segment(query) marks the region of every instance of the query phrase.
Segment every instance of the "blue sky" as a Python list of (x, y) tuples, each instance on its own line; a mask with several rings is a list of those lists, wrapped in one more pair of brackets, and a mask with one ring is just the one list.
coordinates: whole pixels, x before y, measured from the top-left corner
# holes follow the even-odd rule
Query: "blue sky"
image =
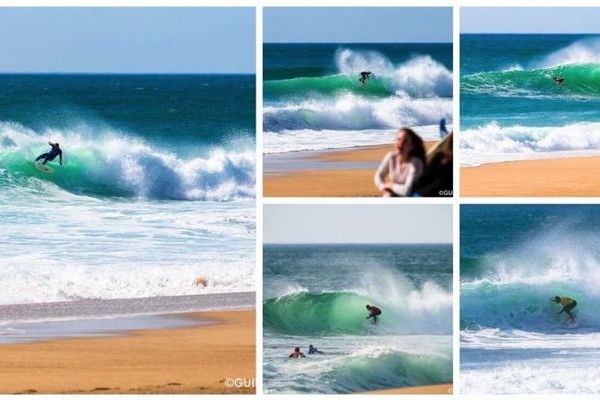
[(452, 243), (452, 207), (448, 205), (398, 205), (299, 205), (264, 205), (264, 237), (264, 243)]
[(0, 8), (0, 72), (29, 72), (142, 73), (253, 73), (255, 69), (255, 21), (253, 8)]
[(467, 8), (463, 7), (460, 11), (461, 15), (461, 33), (594, 33), (600, 33), (600, 8), (570, 8), (566, 7), (554, 8), (547, 7), (503, 8), (490, 7), (486, 8)]
[(282, 8), (264, 7), (264, 41), (268, 43), (319, 42), (345, 43), (368, 42), (390, 42), (394, 43), (413, 42), (452, 42), (452, 8), (378, 7), (365, 8), (361, 7), (338, 7)]

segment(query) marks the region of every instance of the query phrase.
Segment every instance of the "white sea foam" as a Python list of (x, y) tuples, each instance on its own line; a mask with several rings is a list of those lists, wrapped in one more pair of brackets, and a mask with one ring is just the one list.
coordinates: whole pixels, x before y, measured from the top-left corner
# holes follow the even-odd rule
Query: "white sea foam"
[(592, 156), (600, 154), (600, 123), (576, 123), (560, 127), (549, 127), (515, 126), (505, 127), (493, 122), (482, 127), (470, 129), (466, 129), (461, 132), (461, 165), (470, 166), (493, 162), (538, 159)]
[(578, 41), (566, 47), (556, 51), (546, 56), (542, 59), (533, 63), (531, 68), (550, 68), (563, 65), (574, 64), (600, 64), (600, 38), (586, 38)]
[(336, 61), (338, 72), (345, 75), (354, 76), (361, 71), (372, 71), (375, 75), (375, 79), (380, 79), (390, 86), (396, 93), (405, 97), (419, 98), (428, 97), (452, 97), (452, 85), (453, 79), (451, 71), (428, 55), (416, 56), (403, 63), (395, 65), (382, 54), (374, 51), (360, 51), (348, 49), (340, 49), (336, 54)]

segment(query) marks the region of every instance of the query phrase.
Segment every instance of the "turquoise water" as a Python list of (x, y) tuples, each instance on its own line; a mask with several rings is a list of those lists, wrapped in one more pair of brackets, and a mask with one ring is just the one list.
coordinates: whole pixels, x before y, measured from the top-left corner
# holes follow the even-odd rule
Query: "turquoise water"
[[(395, 245), (265, 245), (264, 250), (264, 289), (263, 312), (264, 340), (264, 389), (271, 393), (345, 393), (398, 387), (452, 382), (452, 249), (450, 245), (423, 246)], [(306, 354), (309, 343), (326, 353), (318, 356), (310, 355), (303, 359), (290, 359), (286, 356), (298, 345)], [(376, 305), (384, 311), (376, 325), (366, 319), (366, 304)]]
[[(591, 155), (597, 154), (600, 147), (600, 45), (600, 35), (481, 35), (463, 34), (461, 38), (461, 150), (463, 164), (472, 165), (497, 161)], [(553, 77), (565, 78), (561, 86), (554, 82)]]
[[(597, 393), (600, 373), (599, 353), (600, 321), (596, 311), (600, 305), (600, 293), (597, 288), (600, 277), (600, 248), (597, 243), (599, 216), (599, 207), (594, 205), (470, 205), (461, 207), (461, 393)], [(574, 311), (579, 321), (575, 326), (569, 324), (567, 316), (557, 314), (562, 308), (549, 300), (556, 295), (574, 298), (578, 304)], [(581, 373), (575, 372), (583, 364), (587, 369)]]
[[(0, 304), (14, 304), (218, 293), (254, 290), (255, 204), (255, 77), (251, 75), (0, 75), (0, 230), (5, 233), (0, 243), (2, 258), (0, 281), (5, 289), (0, 296)], [(57, 159), (49, 163), (55, 172), (49, 175), (38, 171), (31, 163), (36, 156), (49, 150), (48, 141), (59, 142), (64, 153), (64, 165), (60, 166)], [(197, 278), (202, 278), (207, 285), (197, 285)]]
[[(264, 110), (263, 123), (265, 134), (265, 153), (277, 153), (304, 150), (317, 150), (371, 144), (388, 143), (393, 140), (393, 132), (401, 127), (408, 126), (416, 128), (423, 135), (437, 139), (437, 125), (442, 117), (452, 123), (452, 44), (445, 43), (351, 44), (341, 43), (317, 44), (264, 44)], [(372, 71), (373, 77), (363, 85), (358, 81), (361, 71)]]

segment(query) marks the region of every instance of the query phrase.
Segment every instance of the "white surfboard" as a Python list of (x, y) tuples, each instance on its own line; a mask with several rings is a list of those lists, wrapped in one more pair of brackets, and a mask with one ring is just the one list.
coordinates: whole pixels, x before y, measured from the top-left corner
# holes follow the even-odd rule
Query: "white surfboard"
[(48, 174), (52, 174), (54, 171), (54, 169), (53, 169), (47, 165), (40, 163), (34, 162), (33, 164), (36, 169), (41, 172)]

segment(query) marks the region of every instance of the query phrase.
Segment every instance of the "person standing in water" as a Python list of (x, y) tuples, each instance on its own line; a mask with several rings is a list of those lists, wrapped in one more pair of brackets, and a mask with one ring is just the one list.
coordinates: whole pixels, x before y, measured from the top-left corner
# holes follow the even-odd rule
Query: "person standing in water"
[(60, 164), (62, 167), (62, 151), (60, 148), (58, 143), (55, 143), (49, 142), (47, 143), (51, 146), (51, 150), (47, 153), (42, 154), (35, 159), (36, 162), (42, 159), (44, 159), (45, 160), (41, 163), (45, 165), (48, 161), (52, 161), (54, 159), (58, 156), (59, 158)]

